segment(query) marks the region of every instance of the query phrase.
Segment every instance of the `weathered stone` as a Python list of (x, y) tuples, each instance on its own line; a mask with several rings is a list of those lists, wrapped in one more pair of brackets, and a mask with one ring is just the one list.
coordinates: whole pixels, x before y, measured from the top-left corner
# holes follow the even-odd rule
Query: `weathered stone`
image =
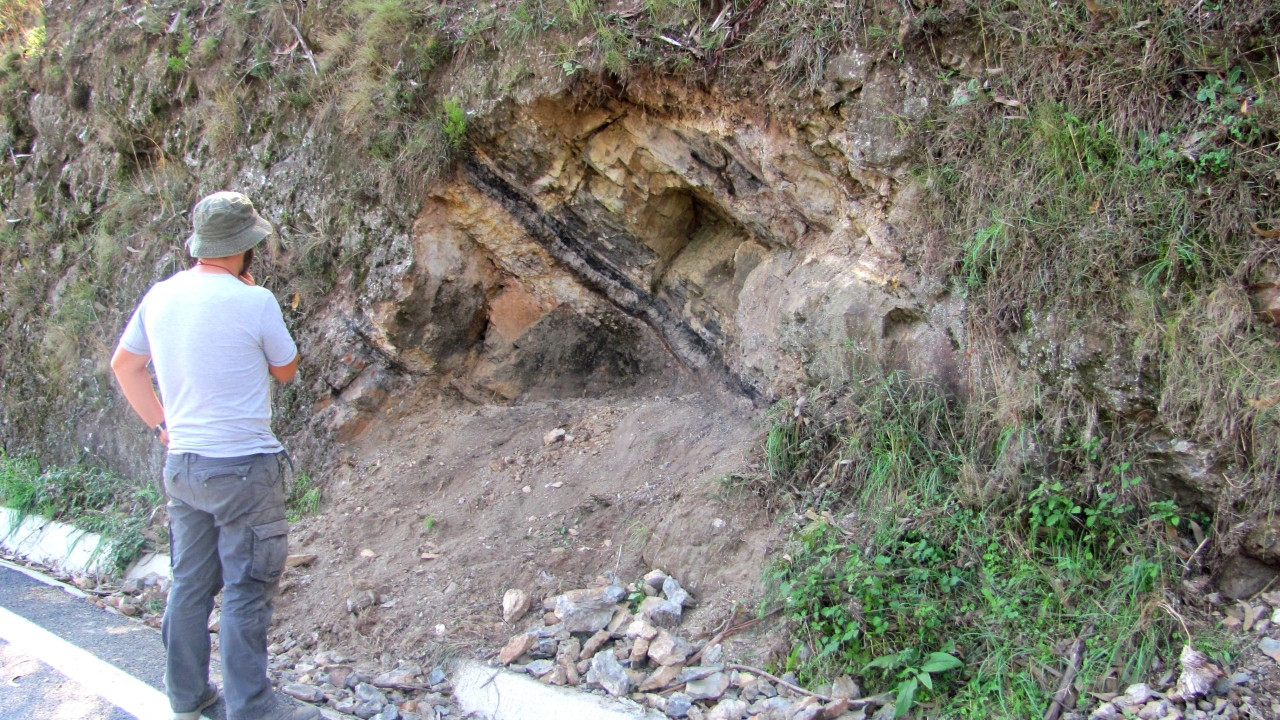
[(747, 709), (747, 703), (736, 699), (725, 699), (716, 704), (706, 716), (706, 720), (742, 720), (746, 713)]
[(692, 605), (692, 599), (689, 593), (681, 587), (680, 583), (673, 577), (668, 577), (664, 580), (662, 589), (663, 593), (668, 600), (683, 607)]
[(631, 622), (623, 632), (623, 636), (632, 638), (641, 637), (650, 641), (658, 635), (659, 629), (651, 623), (643, 619), (636, 619)]
[(649, 642), (648, 655), (656, 664), (667, 666), (679, 664), (685, 662), (691, 650), (687, 642), (675, 635), (664, 629), (658, 632), (655, 638)]
[(650, 645), (650, 641), (643, 638), (637, 638), (631, 649), (630, 656), (630, 663), (632, 668), (639, 668), (646, 662)]
[(544, 434), (543, 439), (544, 446), (548, 446), (564, 440), (567, 434), (566, 430), (562, 428), (556, 428)]
[(571, 633), (584, 632), (593, 633), (607, 626), (615, 614), (615, 605), (625, 597), (625, 591), (616, 584), (605, 587), (571, 591), (558, 596), (554, 600), (555, 613), (563, 623), (566, 630)]
[(554, 637), (539, 637), (528, 651), (529, 656), (534, 659), (546, 659), (554, 657), (556, 655), (558, 643)]
[(639, 688), (641, 692), (649, 692), (663, 689), (674, 683), (683, 669), (683, 666), (676, 664), (677, 665), (661, 666), (645, 679)]
[(386, 696), (382, 691), (371, 685), (364, 682), (360, 682), (354, 687), (353, 694), (359, 702), (369, 702), (376, 703), (380, 706), (386, 704)]
[(707, 647), (702, 651), (701, 660), (704, 663), (710, 665), (717, 665), (721, 663), (723, 659), (723, 646), (717, 643)]
[(1145, 705), (1152, 696), (1152, 690), (1145, 684), (1140, 683), (1129, 686), (1126, 690), (1124, 694), (1113, 699), (1112, 702), (1121, 708)]
[(624, 607), (618, 607), (606, 628), (612, 634), (617, 635), (621, 630), (629, 625), (633, 619), (631, 612)]
[(311, 703), (318, 703), (324, 701), (324, 693), (320, 688), (300, 683), (289, 683), (280, 688), (282, 693), (296, 699)]
[(693, 704), (693, 699), (686, 694), (681, 692), (676, 692), (667, 698), (666, 714), (673, 718), (685, 718)]
[(516, 622), (527, 613), (531, 605), (531, 599), (528, 593), (521, 589), (513, 588), (505, 592), (502, 600), (503, 616), (504, 623), (512, 624)]
[(291, 554), (286, 557), (286, 567), (294, 567), (307, 566), (312, 564), (316, 561), (318, 556), (314, 554)]
[(536, 677), (541, 677), (550, 673), (555, 669), (556, 665), (553, 661), (546, 659), (540, 659), (529, 663), (526, 668), (529, 673)]
[(517, 659), (528, 652), (533, 646), (537, 639), (531, 635), (522, 633), (514, 636), (510, 639), (499, 655), (500, 662), (504, 665), (509, 665)]
[(579, 657), (580, 660), (586, 660), (591, 658), (604, 644), (610, 640), (612, 636), (607, 629), (601, 629), (594, 634), (582, 647)]
[(680, 623), (682, 614), (682, 606), (667, 599), (656, 597), (649, 597), (642, 601), (639, 610), (639, 615), (660, 627), (669, 628), (677, 627)]
[(445, 682), (446, 678), (446, 675), (443, 669), (439, 667), (434, 667), (427, 680), (428, 685), (433, 686), (438, 686)]
[(861, 697), (861, 690), (858, 684), (848, 675), (843, 675), (836, 678), (832, 683), (831, 696), (837, 699), (857, 699)]
[(415, 684), (422, 671), (421, 666), (413, 663), (408, 663), (388, 672), (380, 674), (371, 680), (370, 684), (383, 688)]
[(375, 716), (374, 720), (400, 720), (401, 715), (397, 706), (395, 705), (387, 705)]
[(1242, 555), (1236, 555), (1229, 558), (1221, 568), (1218, 578), (1218, 587), (1224, 596), (1237, 600), (1251, 597), (1264, 589), (1280, 575), (1280, 570), (1250, 557)]
[[(678, 682), (683, 683), (701, 679), (722, 671), (721, 667), (715, 666), (704, 666), (692, 666), (683, 669), (678, 678)], [(729, 673), (730, 680), (733, 681), (733, 674)]]
[(656, 591), (660, 591), (664, 583), (668, 576), (662, 571), (657, 569), (653, 569), (643, 577), (642, 583)]
[(720, 671), (707, 677), (686, 683), (685, 693), (694, 700), (714, 700), (720, 698), (727, 691), (730, 682), (728, 676)]
[(572, 637), (561, 642), (557, 651), (556, 664), (564, 670), (565, 681), (571, 685), (577, 685), (580, 681), (580, 676), (575, 664), (581, 651), (581, 642), (576, 638)]
[(359, 702), (356, 706), (354, 712), (355, 715), (365, 720), (375, 717), (381, 711), (384, 706), (375, 702)]
[(612, 653), (597, 653), (592, 660), (592, 671), (595, 677), (595, 681), (601, 685), (607, 692), (615, 697), (620, 697), (630, 692), (631, 680)]

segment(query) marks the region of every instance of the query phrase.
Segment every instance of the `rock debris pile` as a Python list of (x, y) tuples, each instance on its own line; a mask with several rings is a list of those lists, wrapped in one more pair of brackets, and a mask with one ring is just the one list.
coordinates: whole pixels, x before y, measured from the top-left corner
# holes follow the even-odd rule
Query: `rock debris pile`
[[(547, 598), (542, 605), (545, 615), (529, 629), (511, 637), (495, 661), (517, 672), (527, 673), (549, 685), (570, 686), (632, 700), (676, 718), (707, 720), (857, 720), (892, 717), (891, 695), (862, 699), (857, 685), (847, 677), (820, 694), (798, 688), (794, 677), (775, 678), (765, 672), (727, 663), (720, 643), (725, 631), (702, 643), (696, 643), (679, 632), (684, 612), (696, 602), (675, 578), (655, 569), (627, 588), (608, 580), (595, 587), (575, 590)], [(525, 615), (533, 603), (523, 590), (512, 589), (503, 598), (504, 621), (515, 624)]]
[(334, 711), (368, 720), (437, 720), (462, 717), (451, 701), (451, 694), (444, 670), (438, 666), (428, 671), (418, 664), (407, 662), (388, 668), (368, 663), (358, 663), (334, 651), (314, 651), (316, 637), (312, 636), (297, 640), (290, 640), (270, 646), (269, 670), (280, 692), (307, 703), (325, 705)]

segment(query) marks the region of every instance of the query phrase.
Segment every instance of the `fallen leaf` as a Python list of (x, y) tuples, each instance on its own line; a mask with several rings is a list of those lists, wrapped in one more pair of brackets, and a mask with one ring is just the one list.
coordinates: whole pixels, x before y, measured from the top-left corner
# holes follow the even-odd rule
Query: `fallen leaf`
[(1243, 630), (1248, 631), (1252, 628), (1258, 617), (1261, 612), (1260, 608), (1254, 606), (1250, 603), (1241, 600), (1241, 604), (1244, 615), (1243, 622)]
[(998, 94), (994, 94), (992, 98), (994, 102), (1004, 105), (1008, 107), (1017, 108), (1023, 107), (1024, 103), (1018, 99), (1010, 98)]
[(291, 309), (296, 310), (300, 303), (300, 292), (295, 292), (292, 299), (291, 305)]
[(1268, 637), (1261, 640), (1259, 646), (1260, 650), (1276, 662), (1280, 664), (1280, 642)]
[(1224, 619), (1222, 623), (1225, 627), (1232, 628), (1242, 626), (1243, 622), (1240, 618), (1229, 616)]
[(441, 554), (437, 553), (426, 552), (421, 554), (420, 557), (423, 560), (433, 560), (439, 558)]
[(309, 565), (316, 561), (318, 555), (312, 554), (301, 554), (297, 555), (288, 555), (286, 559), (286, 566), (291, 567), (304, 566)]
[[(1264, 238), (1275, 238), (1280, 237), (1280, 229), (1263, 229), (1258, 222), (1253, 222), (1251, 227), (1255, 233)], [(1273, 225), (1269, 220), (1266, 225)]]

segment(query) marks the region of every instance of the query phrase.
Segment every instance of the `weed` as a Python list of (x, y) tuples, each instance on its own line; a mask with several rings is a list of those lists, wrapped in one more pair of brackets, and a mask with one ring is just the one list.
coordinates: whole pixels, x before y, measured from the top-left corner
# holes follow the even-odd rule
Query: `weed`
[(50, 467), (41, 472), (34, 460), (9, 456), (0, 451), (0, 503), (17, 511), (21, 516), (35, 515), (65, 522), (84, 530), (101, 534), (109, 540), (112, 565), (120, 572), (147, 546), (146, 532), (155, 510), (165, 501), (158, 489), (150, 483), (133, 483), (119, 476), (99, 469)]
[(322, 499), (322, 492), (309, 473), (304, 472), (295, 476), (291, 482), (286, 500), (286, 511), (287, 519), (291, 522), (295, 522), (304, 517), (311, 516), (318, 512)]
[(445, 136), (451, 146), (456, 150), (462, 149), (467, 128), (466, 112), (458, 101), (451, 99), (445, 99), (443, 103), (443, 112), (441, 123)]
[(427, 515), (422, 518), (423, 531), (429, 533), (435, 527), (438, 522), (437, 518), (432, 515)]
[[(1170, 658), (1172, 629), (1143, 609), (1162, 598), (1176, 576), (1176, 557), (1167, 545), (1187, 540), (1152, 523), (1136, 502), (1145, 484), (1125, 458), (1130, 446), (1115, 437), (1105, 444), (1081, 427), (1068, 424), (1056, 440), (1050, 427), (1035, 423), (1013, 430), (1000, 426), (982, 403), (961, 408), (929, 384), (859, 366), (857, 384), (812, 395), (801, 412), (784, 405), (772, 414), (773, 449), (765, 448), (766, 463), (785, 471), (780, 476), (800, 503), (830, 508), (796, 529), (784, 559), (769, 571), (774, 595), (784, 601), (795, 624), (796, 648), (782, 663), (806, 680), (852, 672), (896, 692), (898, 715), (925, 696), (943, 717), (1019, 717), (1041, 713), (1055, 686), (1050, 677), (1025, 673), (1025, 666), (1057, 663), (1056, 644), (1076, 636), (1088, 621), (1096, 626), (1080, 677), (1091, 683), (1120, 666), (1121, 682), (1141, 677), (1155, 653)], [(1013, 493), (989, 502), (966, 491), (964, 477), (1012, 473)], [(1011, 463), (1008, 455), (1027, 445), (1050, 449), (1036, 459)]]

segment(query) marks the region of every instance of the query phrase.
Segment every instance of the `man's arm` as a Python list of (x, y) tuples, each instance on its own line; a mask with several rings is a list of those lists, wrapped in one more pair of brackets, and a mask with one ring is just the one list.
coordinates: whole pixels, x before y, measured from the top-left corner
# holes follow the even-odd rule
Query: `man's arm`
[[(163, 408), (152, 384), (151, 377), (146, 367), (151, 356), (132, 353), (120, 347), (115, 351), (110, 364), (117, 380), (129, 404), (149, 428), (154, 428), (165, 420)], [(167, 429), (161, 431), (160, 439), (167, 445), (168, 441)]]
[(294, 359), (286, 365), (278, 366), (274, 366), (268, 365), (270, 375), (280, 383), (286, 383), (292, 380), (296, 375), (299, 359), (298, 354), (295, 354)]

